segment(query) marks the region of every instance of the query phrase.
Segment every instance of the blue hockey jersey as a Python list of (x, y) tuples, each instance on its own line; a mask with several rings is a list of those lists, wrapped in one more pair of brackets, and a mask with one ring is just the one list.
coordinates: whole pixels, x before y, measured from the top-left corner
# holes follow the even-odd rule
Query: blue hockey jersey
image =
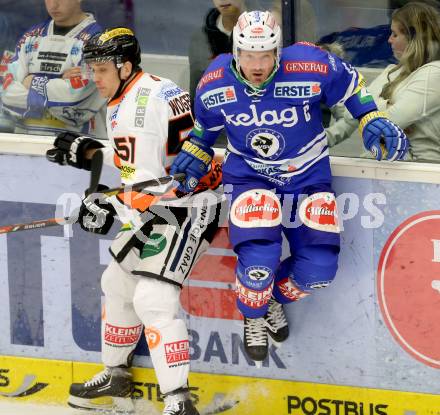
[(284, 189), (296, 189), (312, 184), (331, 181), (327, 138), (323, 127), (320, 104), (323, 103), (330, 107), (343, 102), (355, 119), (377, 108), (373, 99), (366, 89), (362, 77), (350, 64), (312, 44), (306, 43), (298, 43), (283, 49), (279, 69), (257, 90), (251, 88), (235, 69), (232, 55), (221, 55), (212, 62), (201, 79), (196, 90), (195, 109), (196, 123), (190, 135), (206, 145), (212, 146), (220, 131), (225, 128), (228, 138), (228, 152), (236, 162), (225, 162), (224, 169), (225, 177), (259, 176)]

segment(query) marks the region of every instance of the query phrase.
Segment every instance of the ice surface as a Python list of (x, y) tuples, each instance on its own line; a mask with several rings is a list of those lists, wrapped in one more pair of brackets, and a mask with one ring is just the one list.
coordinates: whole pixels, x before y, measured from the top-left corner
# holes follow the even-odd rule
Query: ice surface
[(0, 400), (0, 415), (81, 415), (85, 413), (66, 406), (52, 406), (29, 404), (21, 403), (17, 403), (6, 401)]
[[(77, 410), (67, 406), (46, 405), (42, 405), (22, 403), (12, 402), (9, 400), (0, 399), (0, 415), (91, 415), (99, 412)], [(159, 415), (161, 412), (154, 406), (150, 402), (145, 400), (136, 401), (135, 406), (136, 415)]]

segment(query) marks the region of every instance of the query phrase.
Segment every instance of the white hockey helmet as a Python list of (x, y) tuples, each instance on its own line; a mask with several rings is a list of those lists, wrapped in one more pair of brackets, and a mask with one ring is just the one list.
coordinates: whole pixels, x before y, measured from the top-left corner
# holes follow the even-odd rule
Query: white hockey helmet
[(281, 29), (272, 13), (268, 11), (253, 11), (249, 12), (243, 12), (240, 16), (233, 30), (233, 54), (238, 71), (240, 69), (239, 58), (239, 51), (266, 51), (276, 49), (276, 55), (275, 70), (279, 67), (282, 39)]

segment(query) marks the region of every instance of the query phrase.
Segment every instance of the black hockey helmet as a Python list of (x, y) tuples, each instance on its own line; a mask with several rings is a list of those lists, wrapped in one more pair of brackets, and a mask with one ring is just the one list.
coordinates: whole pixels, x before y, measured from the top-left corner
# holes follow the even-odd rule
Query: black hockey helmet
[(128, 61), (132, 63), (134, 71), (139, 68), (141, 61), (141, 53), (139, 43), (132, 30), (125, 27), (108, 28), (101, 33), (96, 34), (87, 41), (83, 48), (83, 58), (86, 64), (100, 62), (100, 63), (112, 61), (118, 66)]

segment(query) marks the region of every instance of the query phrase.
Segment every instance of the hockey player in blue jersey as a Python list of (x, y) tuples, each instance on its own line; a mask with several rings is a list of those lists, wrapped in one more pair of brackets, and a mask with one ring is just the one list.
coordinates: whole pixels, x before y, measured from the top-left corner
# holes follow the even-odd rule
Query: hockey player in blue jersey
[[(213, 154), (212, 146), (223, 126), (229, 139), (223, 166), (223, 183), (231, 201), (229, 225), (230, 239), (238, 258), (236, 269), (237, 305), (244, 317), (244, 343), (247, 354), (255, 361), (263, 361), (267, 356), (269, 336), (274, 342), (285, 341), (289, 332), (282, 305), (298, 300), (331, 283), (336, 273), (340, 243), (335, 196), (331, 186), (331, 175), (327, 141), (321, 118), (320, 102), (332, 106), (342, 102), (359, 122), (365, 147), (375, 155), (376, 159), (401, 160), (410, 145), (403, 131), (378, 110), (373, 99), (366, 89), (362, 77), (351, 65), (312, 44), (300, 42), (281, 50), (281, 31), (274, 18), (269, 12), (252, 11), (241, 14), (233, 32), (233, 55), (221, 55), (212, 62), (198, 84), (195, 101), (195, 126), (172, 166), (171, 173), (186, 172), (185, 192), (191, 192), (206, 172)], [(291, 255), (280, 263), (283, 232), (288, 241)]]

